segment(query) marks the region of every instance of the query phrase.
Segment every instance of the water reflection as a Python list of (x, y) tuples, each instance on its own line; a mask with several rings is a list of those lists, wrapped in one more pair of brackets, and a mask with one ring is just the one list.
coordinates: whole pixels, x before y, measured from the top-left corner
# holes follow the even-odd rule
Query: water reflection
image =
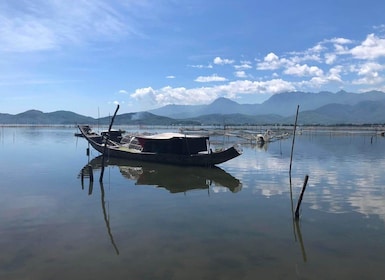
[(301, 250), (303, 260), (306, 264), (307, 260), (307, 256), (305, 248), (303, 239), (300, 225), (300, 221), (298, 220), (293, 220), (294, 231), (295, 241), (299, 243)]
[[(114, 248), (117, 255), (119, 255), (119, 250), (117, 245), (114, 239), (110, 225), (110, 223), (109, 216), (107, 212), (105, 198), (105, 194), (103, 182), (99, 182), (100, 186), (101, 194), (101, 202), (103, 213), (104, 220), (106, 225), (107, 231), (110, 238), (111, 243)], [(90, 182), (90, 187), (91, 189), (92, 182)]]
[[(185, 192), (196, 189), (208, 190), (213, 186), (226, 188), (232, 192), (235, 193), (242, 189), (242, 183), (237, 179), (219, 167), (206, 168), (202, 167), (191, 167), (168, 165), (153, 163), (140, 162), (114, 158), (110, 158), (106, 161), (105, 166), (116, 166), (119, 168), (120, 172), (125, 178), (136, 181), (135, 185), (149, 185), (167, 189), (171, 193), (176, 193)], [(89, 174), (89, 166), (91, 166), (93, 170), (101, 169), (102, 163), (102, 157), (98, 156), (91, 160), (81, 171), (82, 174)]]
[[(103, 182), (99, 182), (100, 187), (101, 199), (101, 206), (104, 220), (108, 235), (110, 239), (110, 241), (117, 255), (120, 255), (119, 250), (114, 238), (110, 224), (109, 214), (106, 207), (105, 195), (105, 191)], [(88, 193), (90, 196), (93, 192), (93, 186), (94, 182), (90, 178), (88, 188)], [(83, 169), (81, 174), (82, 178), (82, 188), (84, 191), (84, 175), (85, 169)], [(89, 171), (90, 170), (87, 165), (87, 171)]]
[[(149, 185), (167, 189), (171, 193), (176, 193), (185, 192), (198, 189), (201, 190), (209, 189), (215, 185), (217, 187), (223, 187), (234, 193), (241, 190), (242, 186), (240, 181), (222, 169), (218, 167), (205, 168), (201, 167), (191, 167), (167, 165), (154, 163), (136, 162), (122, 159), (110, 158), (105, 162), (104, 167), (117, 166), (121, 174), (127, 179), (135, 181), (135, 185)], [(80, 172), (82, 190), (85, 190), (85, 181), (88, 181), (88, 194), (92, 196), (94, 185), (93, 172), (102, 168), (102, 155), (92, 159), (88, 164), (84, 166)], [(110, 225), (110, 216), (106, 207), (105, 192), (103, 182), (97, 182), (100, 186), (101, 200), (101, 207), (105, 224), (110, 241), (117, 255), (120, 254), (118, 246), (114, 238), (112, 229)]]

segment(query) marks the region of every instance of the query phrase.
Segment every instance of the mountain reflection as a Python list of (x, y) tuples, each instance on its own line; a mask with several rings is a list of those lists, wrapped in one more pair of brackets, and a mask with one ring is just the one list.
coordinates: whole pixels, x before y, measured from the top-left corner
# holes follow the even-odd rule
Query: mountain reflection
[[(208, 189), (213, 186), (226, 188), (234, 193), (239, 191), (242, 189), (242, 185), (240, 181), (219, 167), (204, 168), (206, 167), (192, 167), (169, 165), (160, 164), (156, 163), (140, 162), (122, 159), (110, 158), (105, 162), (105, 167), (110, 166), (117, 166), (124, 177), (131, 180), (134, 180), (136, 185), (149, 185), (167, 189), (171, 193), (176, 193), (185, 192), (196, 189)], [(82, 169), (82, 173), (88, 173), (88, 166), (90, 165), (93, 170), (101, 169), (102, 163), (102, 157), (98, 156), (93, 159)]]

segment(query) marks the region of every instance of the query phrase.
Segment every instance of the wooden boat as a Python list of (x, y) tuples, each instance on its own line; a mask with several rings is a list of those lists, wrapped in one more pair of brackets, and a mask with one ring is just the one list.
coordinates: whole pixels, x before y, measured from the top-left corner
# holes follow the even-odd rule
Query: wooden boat
[(171, 164), (194, 166), (206, 166), (208, 167), (223, 163), (238, 156), (242, 153), (239, 147), (235, 145), (226, 149), (212, 151), (209, 146), (209, 137), (205, 136), (188, 135), (177, 133), (166, 133), (147, 136), (129, 136), (123, 137), (121, 131), (116, 130), (99, 134), (92, 131), (91, 127), (87, 125), (79, 126), (78, 127), (82, 136), (85, 138), (94, 149), (101, 153), (105, 153), (110, 157), (122, 158), (133, 160)]

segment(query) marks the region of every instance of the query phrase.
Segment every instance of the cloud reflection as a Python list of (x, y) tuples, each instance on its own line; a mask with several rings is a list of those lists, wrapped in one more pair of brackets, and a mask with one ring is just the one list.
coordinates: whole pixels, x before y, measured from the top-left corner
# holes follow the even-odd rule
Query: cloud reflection
[[(372, 143), (368, 138), (372, 137), (367, 135), (325, 137), (321, 135), (313, 138), (307, 137), (300, 137), (297, 141), (294, 154), (292, 176), (293, 196), (296, 200), (301, 190), (305, 175), (309, 174), (309, 182), (304, 198), (304, 203), (312, 209), (329, 213), (340, 213), (357, 212), (366, 216), (376, 215), (385, 221), (385, 191), (383, 183), (385, 179), (385, 150), (384, 139), (380, 138)], [(238, 159), (228, 163), (231, 173), (243, 182), (243, 189), (250, 189), (253, 194), (269, 197), (285, 195), (289, 197), (290, 192), (289, 181), (290, 147), (292, 141), (285, 141), (285, 143), (271, 142), (267, 151), (255, 150), (255, 148), (244, 148), (244, 154)]]

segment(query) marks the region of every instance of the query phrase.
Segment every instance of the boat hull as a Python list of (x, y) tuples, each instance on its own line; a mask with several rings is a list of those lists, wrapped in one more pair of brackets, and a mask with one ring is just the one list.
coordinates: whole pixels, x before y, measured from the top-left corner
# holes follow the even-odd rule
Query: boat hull
[(139, 161), (154, 162), (167, 164), (171, 164), (189, 166), (213, 166), (227, 161), (241, 155), (241, 151), (234, 146), (224, 150), (205, 153), (201, 153), (188, 155), (178, 154), (131, 151), (121, 146), (123, 145), (109, 145), (105, 146), (102, 142), (102, 136), (94, 134), (89, 134), (79, 126), (81, 132), (84, 137), (94, 149), (100, 153), (107, 153), (104, 155), (111, 157), (120, 158)]

